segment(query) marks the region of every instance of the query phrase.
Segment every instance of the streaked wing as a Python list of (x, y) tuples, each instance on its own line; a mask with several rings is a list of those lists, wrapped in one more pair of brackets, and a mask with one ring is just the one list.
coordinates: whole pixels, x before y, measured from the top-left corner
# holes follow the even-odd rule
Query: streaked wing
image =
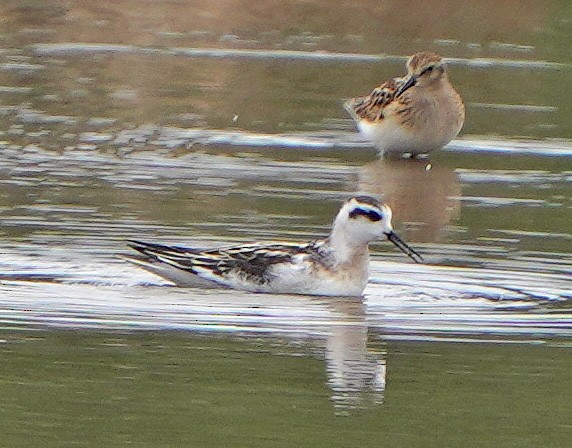
[(198, 250), (175, 246), (167, 246), (130, 240), (129, 245), (134, 249), (153, 260), (159, 261), (189, 272), (215, 281), (219, 281), (230, 276), (235, 276), (254, 283), (261, 284), (265, 283), (269, 280), (268, 273), (269, 267), (278, 263), (290, 263), (296, 255), (306, 254), (311, 256), (316, 255), (322, 243), (318, 241), (301, 244), (278, 243), (266, 245), (256, 244), (209, 250)]
[(378, 121), (384, 119), (384, 110), (391, 102), (395, 100), (395, 95), (399, 88), (404, 83), (403, 78), (394, 78), (373, 89), (369, 96), (350, 99), (345, 104), (346, 109), (354, 116), (360, 119), (365, 119), (371, 121)]

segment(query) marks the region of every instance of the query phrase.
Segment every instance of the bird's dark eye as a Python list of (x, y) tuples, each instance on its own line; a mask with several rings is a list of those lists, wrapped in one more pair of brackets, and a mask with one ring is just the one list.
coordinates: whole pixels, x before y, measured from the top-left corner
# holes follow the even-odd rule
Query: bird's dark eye
[(350, 212), (348, 216), (352, 219), (358, 218), (356, 217), (361, 216), (367, 217), (366, 218), (371, 221), (374, 222), (380, 221), (382, 219), (382, 215), (378, 212), (370, 209), (356, 208)]
[(433, 71), (434, 67), (432, 66), (430, 66), (428, 67), (423, 70), (422, 69), (421, 75), (429, 74)]

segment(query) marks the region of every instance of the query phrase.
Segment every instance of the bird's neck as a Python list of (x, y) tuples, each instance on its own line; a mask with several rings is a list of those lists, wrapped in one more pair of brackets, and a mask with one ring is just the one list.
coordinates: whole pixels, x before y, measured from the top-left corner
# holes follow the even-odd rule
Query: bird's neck
[(426, 86), (426, 92), (443, 91), (447, 91), (452, 88), (452, 87), (448, 79), (447, 74), (444, 74), (443, 76), (431, 83)]
[(335, 265), (356, 264), (368, 263), (369, 255), (368, 243), (366, 242), (357, 241), (341, 229), (335, 227), (332, 232), (328, 240), (328, 245), (332, 253), (332, 257)]

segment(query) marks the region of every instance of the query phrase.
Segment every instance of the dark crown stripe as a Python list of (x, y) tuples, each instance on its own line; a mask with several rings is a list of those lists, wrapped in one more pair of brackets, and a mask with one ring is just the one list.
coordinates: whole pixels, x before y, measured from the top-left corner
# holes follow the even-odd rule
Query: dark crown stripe
[(360, 195), (352, 198), (353, 199), (359, 203), (371, 206), (378, 208), (380, 208), (380, 202), (376, 199), (373, 197), (364, 195)]

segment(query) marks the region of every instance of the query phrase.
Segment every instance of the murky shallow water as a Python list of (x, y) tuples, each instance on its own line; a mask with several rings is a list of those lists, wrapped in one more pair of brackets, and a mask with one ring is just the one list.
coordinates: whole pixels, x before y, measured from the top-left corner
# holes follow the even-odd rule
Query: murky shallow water
[[(124, 241), (132, 237), (205, 246), (238, 241), (307, 238), (326, 233), (341, 197), (357, 189), (388, 191), (395, 202), (397, 219), (407, 224), (406, 233), (428, 260), (425, 266), (412, 265), (385, 245), (378, 245), (372, 264), (372, 277), (365, 295), (370, 317), (382, 316), (387, 330), (391, 329), (391, 313), (400, 315), (392, 332), (436, 332), (529, 334), (570, 335), (566, 310), (554, 315), (553, 308), (565, 304), (571, 295), (569, 275), (572, 259), (567, 249), (571, 235), (560, 231), (527, 231), (492, 222), (498, 214), (546, 214), (550, 222), (558, 219), (561, 208), (568, 208), (569, 175), (541, 170), (530, 171), (461, 169), (454, 171), (437, 164), (427, 172), (425, 162), (369, 162), (363, 167), (350, 165), (340, 160), (286, 161), (266, 155), (271, 149), (238, 153), (220, 148), (173, 158), (150, 153), (119, 157), (77, 150), (55, 155), (41, 150), (15, 152), (4, 160), (3, 180), (8, 204), (2, 214), (4, 230), (13, 237), (3, 245), (2, 276), (7, 304), (37, 296), (50, 312), (65, 311), (70, 304), (57, 303), (72, 293), (78, 309), (98, 290), (104, 304), (98, 320), (114, 314), (113, 308), (118, 304), (117, 289), (125, 304), (131, 303), (131, 289), (165, 283), (117, 258), (127, 252)], [(155, 295), (182, 294), (178, 288), (165, 288), (159, 293), (149, 293), (158, 313), (163, 313)], [(454, 225), (465, 212), (481, 216), (472, 224)], [(255, 295), (256, 308), (267, 306), (267, 297)], [(462, 196), (462, 192), (471, 189), (484, 192), (476, 196)], [(201, 291), (181, 291), (192, 300)], [(195, 326), (195, 316), (187, 310), (189, 325)], [(446, 311), (448, 318), (429, 319), (432, 312), (441, 317)], [(561, 197), (552, 193), (557, 187), (566, 191)], [(548, 189), (550, 198), (536, 200)], [(490, 310), (498, 310), (499, 324)], [(411, 316), (412, 323), (403, 323), (404, 316)], [(548, 311), (539, 321), (538, 310)], [(206, 294), (205, 303), (213, 300), (212, 294)], [(251, 295), (230, 293), (231, 298)], [(499, 196), (505, 184), (508, 195)], [(560, 251), (550, 251), (551, 241)], [(319, 212), (305, 216), (310, 208)], [(289, 303), (291, 297), (276, 299)], [(159, 324), (150, 328), (170, 328)], [(515, 217), (505, 219), (514, 225)], [(136, 307), (127, 314), (138, 314)], [(491, 319), (490, 328), (483, 320)], [(533, 197), (521, 198), (523, 192)]]
[[(566, 25), (552, 7), (549, 17), (529, 5), (528, 20), (551, 33), (482, 26), (483, 30), (453, 25), (421, 40), (422, 46), (450, 57), (451, 78), (467, 102), (467, 123), (461, 137), (428, 161), (380, 161), (341, 110), (342, 98), (363, 93), (380, 80), (401, 73), (405, 54), (419, 48), (414, 10), (392, 39), (371, 24), (371, 35), (350, 32), (352, 20), (339, 18), (336, 32), (295, 33), (273, 21), (276, 30), (266, 31), (233, 3), (218, 22), (215, 6), (194, 6), (182, 13), (171, 1), (148, 5), (156, 12), (126, 17), (114, 2), (102, 2), (99, 10), (72, 2), (64, 8), (52, 1), (38, 6), (16, 1), (0, 6), (6, 25), (0, 61), (0, 344), (6, 362), (1, 366), (4, 432), (15, 447), (31, 440), (84, 444), (287, 446), (308, 444), (320, 432), (324, 445), (377, 444), (431, 446), (437, 438), (455, 446), (522, 446), (565, 446), (570, 437), (569, 415), (572, 273), (572, 115), (566, 96), (553, 89), (571, 82)], [(303, 240), (326, 234), (342, 199), (359, 190), (381, 195), (392, 205), (398, 232), (427, 259), (426, 265), (414, 265), (387, 244), (374, 245), (370, 280), (364, 301), (179, 289), (120, 260), (127, 238), (203, 246), (262, 240)], [(190, 28), (178, 21), (189, 14), (197, 20)], [(298, 15), (285, 11), (284, 25)], [(124, 32), (126, 22), (140, 30)], [(321, 14), (333, 14), (321, 4)]]

